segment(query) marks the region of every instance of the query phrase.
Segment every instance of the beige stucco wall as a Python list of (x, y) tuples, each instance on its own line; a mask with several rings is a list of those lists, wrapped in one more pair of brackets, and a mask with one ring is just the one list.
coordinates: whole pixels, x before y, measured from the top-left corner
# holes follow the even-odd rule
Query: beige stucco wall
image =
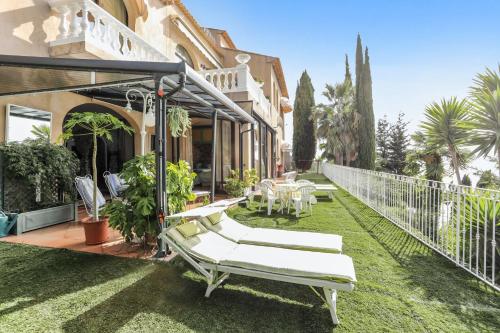
[(51, 13), (50, 8), (45, 0), (4, 0), (0, 2), (0, 36), (2, 36), (2, 43), (0, 43), (0, 54), (4, 54), (34, 56), (49, 56), (48, 43), (54, 40), (58, 32), (58, 28), (59, 20)]

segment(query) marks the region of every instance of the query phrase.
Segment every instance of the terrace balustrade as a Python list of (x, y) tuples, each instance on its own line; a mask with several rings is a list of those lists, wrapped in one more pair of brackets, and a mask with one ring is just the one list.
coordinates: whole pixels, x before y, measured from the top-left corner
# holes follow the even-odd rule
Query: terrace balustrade
[(207, 81), (211, 83), (223, 93), (233, 93), (246, 92), (249, 94), (250, 98), (257, 102), (257, 109), (260, 110), (260, 116), (266, 119), (271, 119), (272, 112), (272, 108), (271, 104), (265, 95), (260, 84), (255, 81), (250, 72), (249, 66), (245, 64), (239, 64), (238, 66), (229, 68), (224, 68), (198, 71)]
[(415, 238), (496, 289), (500, 291), (500, 264), (500, 250), (496, 239), (500, 237), (498, 227), (500, 223), (500, 191), (462, 186), (386, 173), (348, 167), (326, 163), (321, 163), (322, 172), (325, 176)]
[(58, 16), (60, 20), (59, 31), (55, 41), (50, 42), (51, 48), (62, 47), (66, 46), (65, 50), (58, 53), (67, 52), (69, 55), (75, 51), (70, 52), (71, 47), (78, 49), (78, 43), (85, 43), (84, 50), (100, 58), (113, 60), (152, 61), (168, 61), (165, 55), (150, 44), (129, 28), (91, 0), (46, 0), (51, 8)]

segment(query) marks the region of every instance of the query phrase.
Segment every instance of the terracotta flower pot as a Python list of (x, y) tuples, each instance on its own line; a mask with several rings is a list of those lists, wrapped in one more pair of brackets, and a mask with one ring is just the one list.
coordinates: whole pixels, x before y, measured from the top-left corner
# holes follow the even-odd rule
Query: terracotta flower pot
[(88, 245), (94, 245), (101, 244), (107, 241), (109, 237), (109, 218), (101, 218), (97, 221), (93, 221), (92, 217), (88, 217), (81, 220), (84, 227), (86, 243)]

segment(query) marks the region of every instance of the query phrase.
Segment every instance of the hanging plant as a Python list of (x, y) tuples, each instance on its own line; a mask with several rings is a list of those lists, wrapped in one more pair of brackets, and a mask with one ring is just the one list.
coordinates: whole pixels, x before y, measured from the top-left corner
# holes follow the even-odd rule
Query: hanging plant
[(191, 121), (188, 113), (185, 109), (181, 107), (176, 106), (169, 109), (168, 116), (168, 121), (172, 136), (175, 137), (185, 136), (186, 131), (191, 128)]

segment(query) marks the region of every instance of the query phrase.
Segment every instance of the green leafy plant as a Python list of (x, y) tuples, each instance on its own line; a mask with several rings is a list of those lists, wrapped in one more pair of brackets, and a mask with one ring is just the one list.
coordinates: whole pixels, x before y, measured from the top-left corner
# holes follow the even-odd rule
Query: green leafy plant
[(188, 201), (193, 201), (196, 197), (192, 191), (194, 179), (195, 179), (197, 173), (192, 172), (189, 165), (186, 161), (180, 160), (177, 164), (171, 163), (167, 163), (167, 192), (169, 213), (173, 214), (184, 211)]
[(191, 127), (191, 121), (188, 112), (184, 108), (176, 106), (169, 109), (168, 114), (168, 121), (169, 127), (171, 131), (171, 135), (174, 137), (185, 136), (186, 131)]
[[(104, 212), (109, 218), (109, 222), (110, 226), (120, 231), (126, 240), (130, 240), (135, 236), (142, 238), (148, 236), (157, 236), (156, 221), (156, 195), (155, 158), (154, 154), (150, 153), (143, 156), (138, 156), (124, 164), (124, 168), (121, 174), (128, 186), (123, 193), (123, 200), (115, 200), (105, 206)], [(178, 164), (168, 163), (167, 168), (167, 193), (169, 214), (173, 214), (184, 210), (187, 202), (196, 199), (192, 191), (193, 182), (196, 174), (190, 171), (188, 163), (181, 160)]]
[[(4, 191), (10, 195), (5, 195), (5, 208), (13, 210), (25, 211), (50, 207), (73, 201), (75, 192), (73, 184), (78, 168), (78, 159), (73, 153), (63, 146), (58, 145), (39, 140), (26, 140), (24, 141), (0, 145), (0, 153), (3, 158), (5, 187)], [(38, 192), (39, 200), (35, 199)]]
[[(64, 126), (63, 139), (67, 140), (73, 136), (73, 131), (76, 127), (81, 128), (85, 131), (77, 135), (90, 135), (92, 138), (93, 148), (92, 157), (93, 179), (93, 207), (97, 207), (97, 137), (103, 137), (112, 142), (112, 136), (111, 131), (118, 129), (123, 129), (128, 133), (132, 133), (133, 129), (111, 114), (103, 113), (84, 112), (80, 113), (74, 113), (70, 115), (69, 119)], [(93, 220), (96, 221), (99, 219), (97, 209), (95, 209), (95, 213), (93, 215)]]
[(225, 185), (224, 187), (227, 194), (232, 197), (240, 197), (244, 195), (245, 189), (249, 188), (253, 186), (257, 183), (258, 179), (257, 173), (255, 169), (250, 169), (244, 170), (243, 180), (240, 179), (240, 169), (230, 170), (230, 176), (225, 179)]
[(135, 236), (142, 237), (156, 234), (156, 212), (155, 189), (155, 158), (154, 154), (148, 154), (143, 156), (137, 156), (133, 159), (125, 163), (121, 176), (128, 186), (123, 193), (123, 200), (114, 200), (105, 206), (103, 213), (109, 217), (109, 222), (110, 226), (118, 230), (128, 242)]

